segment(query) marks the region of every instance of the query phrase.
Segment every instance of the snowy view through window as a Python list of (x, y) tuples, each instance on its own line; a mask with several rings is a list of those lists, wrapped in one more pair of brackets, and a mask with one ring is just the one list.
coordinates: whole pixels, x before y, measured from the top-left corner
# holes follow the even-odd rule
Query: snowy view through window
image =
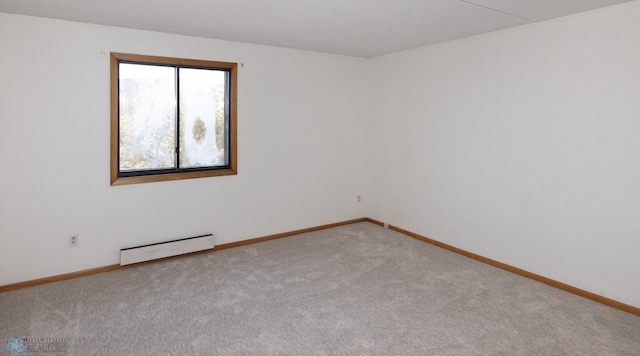
[[(119, 63), (119, 121), (120, 171), (131, 171), (224, 166), (228, 164), (225, 152), (225, 95), (226, 71), (217, 70), (125, 63)], [(178, 142), (178, 154), (176, 157), (176, 142)]]

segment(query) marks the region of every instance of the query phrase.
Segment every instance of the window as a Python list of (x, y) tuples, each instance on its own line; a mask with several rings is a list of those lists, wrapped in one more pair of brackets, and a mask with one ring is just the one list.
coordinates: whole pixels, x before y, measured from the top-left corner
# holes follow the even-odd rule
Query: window
[(111, 53), (111, 185), (117, 185), (237, 174), (236, 123), (237, 63), (231, 63), (126, 54)]

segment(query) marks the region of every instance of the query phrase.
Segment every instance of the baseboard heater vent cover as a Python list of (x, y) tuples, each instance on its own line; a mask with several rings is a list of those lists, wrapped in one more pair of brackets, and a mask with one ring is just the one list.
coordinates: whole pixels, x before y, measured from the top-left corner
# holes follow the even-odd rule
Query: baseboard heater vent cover
[(120, 266), (128, 265), (138, 263), (169, 257), (205, 250), (214, 248), (214, 238), (212, 233), (206, 235), (198, 236), (176, 240), (122, 249), (120, 251)]

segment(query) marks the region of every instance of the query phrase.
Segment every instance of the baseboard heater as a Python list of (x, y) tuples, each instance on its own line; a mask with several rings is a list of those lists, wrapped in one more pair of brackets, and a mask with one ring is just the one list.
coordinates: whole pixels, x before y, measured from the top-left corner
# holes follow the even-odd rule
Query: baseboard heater
[(198, 236), (170, 241), (151, 244), (123, 249), (120, 250), (120, 265), (127, 265), (149, 261), (169, 257), (195, 252), (215, 248), (213, 234)]

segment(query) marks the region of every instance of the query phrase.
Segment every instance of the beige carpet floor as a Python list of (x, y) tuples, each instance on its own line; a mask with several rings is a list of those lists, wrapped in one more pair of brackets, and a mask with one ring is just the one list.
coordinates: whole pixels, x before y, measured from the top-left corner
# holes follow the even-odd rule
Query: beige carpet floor
[[(237, 248), (134, 267), (107, 273), (8, 292), (0, 293), (0, 339), (3, 343), (11, 337), (34, 338), (67, 338), (67, 355), (525, 355), (640, 355), (640, 318), (463, 257), (370, 223), (359, 223)], [(2, 344), (0, 355), (9, 354)]]

